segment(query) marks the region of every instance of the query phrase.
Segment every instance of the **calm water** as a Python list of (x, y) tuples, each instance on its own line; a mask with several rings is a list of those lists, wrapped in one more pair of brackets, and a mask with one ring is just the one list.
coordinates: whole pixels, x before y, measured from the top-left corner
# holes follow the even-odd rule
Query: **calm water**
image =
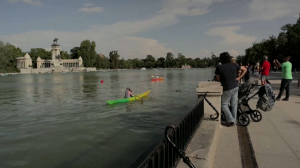
[[(9, 75), (5, 77), (0, 77), (0, 167), (23, 167), (28, 168), (41, 167), (45, 168), (68, 167), (127, 167), (133, 163), (156, 139), (160, 138), (168, 124), (175, 124), (195, 105), (197, 98), (195, 89), (199, 81), (206, 81), (213, 78), (213, 69), (195, 69), (193, 70), (127, 71), (54, 74), (47, 74)], [(124, 96), (125, 87), (131, 87), (134, 94), (151, 90), (149, 96), (140, 101), (113, 105), (107, 105), (105, 100), (113, 100)], [(151, 82), (151, 76), (157, 74), (166, 78), (161, 82)], [(179, 88), (182, 92), (175, 92)], [(102, 79), (104, 83), (100, 84)]]

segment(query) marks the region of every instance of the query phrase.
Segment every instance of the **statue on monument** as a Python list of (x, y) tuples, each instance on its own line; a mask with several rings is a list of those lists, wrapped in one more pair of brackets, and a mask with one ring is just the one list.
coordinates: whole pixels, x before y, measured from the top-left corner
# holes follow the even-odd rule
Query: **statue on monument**
[(55, 37), (53, 41), (55, 43), (57, 43), (58, 39), (58, 38)]

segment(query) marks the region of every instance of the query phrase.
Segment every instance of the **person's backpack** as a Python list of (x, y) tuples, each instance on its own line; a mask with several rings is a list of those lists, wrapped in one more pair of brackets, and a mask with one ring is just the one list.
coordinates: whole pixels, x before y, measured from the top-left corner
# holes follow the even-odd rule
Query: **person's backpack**
[(274, 107), (275, 101), (275, 96), (273, 92), (272, 88), (270, 84), (266, 84), (262, 86), (259, 90), (259, 99), (257, 103), (257, 108), (258, 108), (264, 111), (268, 111), (272, 110), (273, 105)]

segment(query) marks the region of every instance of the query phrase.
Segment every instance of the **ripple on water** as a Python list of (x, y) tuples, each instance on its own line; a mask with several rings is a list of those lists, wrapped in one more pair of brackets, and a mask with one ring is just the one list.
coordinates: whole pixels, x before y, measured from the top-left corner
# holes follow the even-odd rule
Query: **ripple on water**
[[(156, 140), (161, 138), (166, 125), (175, 124), (193, 107), (197, 100), (195, 89), (199, 81), (212, 79), (213, 69), (197, 69), (188, 71), (178, 70), (168, 70), (154, 71), (160, 76), (166, 77), (163, 82), (151, 82), (151, 77), (155, 73), (151, 71), (132, 71), (58, 74), (18, 75), (5, 79), (0, 78), (0, 131), (0, 158), (6, 162), (0, 163), (0, 167), (41, 167), (45, 168), (60, 167), (127, 167)], [(151, 89), (148, 97), (138, 101), (113, 105), (107, 105), (105, 100), (114, 100), (124, 96), (125, 87), (132, 87), (134, 95)], [(175, 92), (179, 88), (182, 92)], [(100, 84), (102, 79), (104, 83)]]

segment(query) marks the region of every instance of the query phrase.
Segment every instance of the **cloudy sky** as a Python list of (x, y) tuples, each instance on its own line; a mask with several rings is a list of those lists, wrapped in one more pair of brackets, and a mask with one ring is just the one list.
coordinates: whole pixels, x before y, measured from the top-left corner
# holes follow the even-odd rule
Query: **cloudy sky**
[(32, 48), (42, 48), (49, 49), (55, 36), (59, 38), (58, 42), (63, 50), (70, 51), (72, 47), (80, 46), (81, 41), (87, 39), (95, 41), (97, 45), (96, 51), (107, 56), (111, 50), (118, 50), (122, 58), (145, 58), (149, 53), (157, 58), (161, 56), (165, 57), (167, 52), (171, 52), (176, 56), (181, 53), (188, 57), (197, 58), (210, 57), (211, 52), (218, 54), (224, 51), (228, 51), (234, 56), (241, 54), (254, 43), (273, 35), (277, 36), (280, 31), (280, 27), (288, 23), (295, 23), (299, 16), (300, 0), (0, 0), (0, 40), (16, 45), (24, 51), (28, 51)]

